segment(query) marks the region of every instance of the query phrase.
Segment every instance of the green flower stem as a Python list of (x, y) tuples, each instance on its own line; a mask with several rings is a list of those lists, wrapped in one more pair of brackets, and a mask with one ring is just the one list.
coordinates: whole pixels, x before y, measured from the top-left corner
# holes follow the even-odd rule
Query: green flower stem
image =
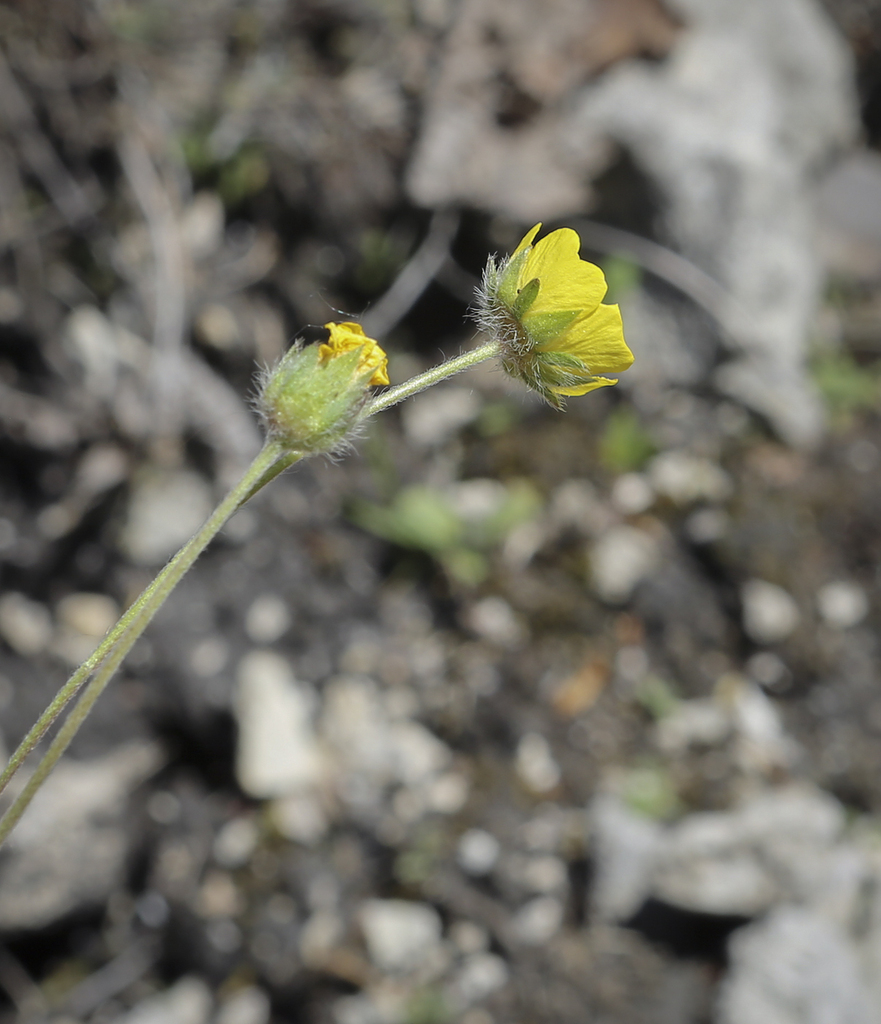
[[(172, 559), (112, 628), (95, 651), (71, 676), (17, 748), (0, 776), (0, 793), (70, 701), (74, 698), (93, 672), (102, 667), (111, 655), (116, 667), (147, 626), (172, 590), (204, 549), (235, 511), (259, 489), (299, 457), (298, 453), (284, 452), (276, 443), (269, 441), (262, 449), (241, 480), (218, 507), (198, 532)], [(117, 651), (123, 652), (117, 661)]]
[(498, 354), (501, 348), (497, 341), (491, 341), (479, 347), (452, 358), (400, 385), (390, 388), (366, 404), (360, 416), (362, 420), (407, 398), (447, 378), (465, 370)]

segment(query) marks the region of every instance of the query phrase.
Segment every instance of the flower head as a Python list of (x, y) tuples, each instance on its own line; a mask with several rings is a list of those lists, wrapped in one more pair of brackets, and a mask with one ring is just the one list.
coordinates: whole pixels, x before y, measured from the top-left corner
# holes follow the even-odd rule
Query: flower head
[(624, 372), (633, 362), (633, 355), (624, 339), (619, 306), (602, 303), (607, 287), (601, 269), (580, 258), (580, 238), (573, 229), (560, 228), (533, 244), (541, 223), (529, 230), (510, 257), (499, 262), (490, 258), (484, 276), (478, 320), (482, 327), (501, 341), (503, 366), (508, 373), (524, 381), (557, 408), (562, 408), (564, 396), (577, 396), (618, 381), (600, 374)]
[(345, 446), (357, 428), (359, 416), (368, 397), (368, 389), (373, 385), (388, 383), (386, 354), (376, 341), (366, 336), (358, 323), (326, 323), (329, 335), (327, 343), (304, 346), (299, 342), (288, 350), (277, 367), (266, 378), (258, 403), (270, 434), (290, 450), (305, 453), (332, 452)]

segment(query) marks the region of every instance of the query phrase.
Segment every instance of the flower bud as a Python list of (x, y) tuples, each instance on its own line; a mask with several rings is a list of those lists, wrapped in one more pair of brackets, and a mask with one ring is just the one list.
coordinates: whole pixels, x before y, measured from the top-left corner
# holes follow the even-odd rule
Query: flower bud
[(330, 333), (327, 343), (304, 346), (298, 342), (286, 353), (279, 364), (268, 376), (258, 402), (270, 436), (290, 450), (309, 454), (333, 451), (346, 443), (356, 426), (360, 412), (368, 398), (370, 386), (390, 383), (386, 372), (387, 356), (377, 342), (365, 335), (359, 324), (347, 322), (325, 324)]

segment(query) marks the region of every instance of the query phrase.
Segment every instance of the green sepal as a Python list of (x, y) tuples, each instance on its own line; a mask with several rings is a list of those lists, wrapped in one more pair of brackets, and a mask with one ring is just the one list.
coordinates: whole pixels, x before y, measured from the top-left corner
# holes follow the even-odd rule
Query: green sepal
[(505, 264), (498, 287), (498, 300), (511, 311), (513, 309), (518, 297), (517, 282), (520, 271), (528, 256), (530, 249), (528, 248), (521, 251), (514, 256)]
[(542, 345), (553, 340), (569, 327), (582, 310), (573, 311), (557, 311), (533, 314), (528, 317), (528, 322), (524, 325), (535, 345)]
[(515, 319), (521, 320), (533, 304), (539, 293), (540, 289), (540, 278), (533, 278), (519, 291), (512, 307), (512, 312)]

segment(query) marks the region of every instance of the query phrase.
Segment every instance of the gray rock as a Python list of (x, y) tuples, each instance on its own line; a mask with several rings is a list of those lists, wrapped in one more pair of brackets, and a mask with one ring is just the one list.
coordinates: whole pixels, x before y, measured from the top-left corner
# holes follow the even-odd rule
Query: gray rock
[(510, 973), (506, 961), (495, 953), (479, 952), (466, 959), (456, 974), (447, 991), (449, 1002), (459, 1010), (482, 1000), (507, 984)]
[(731, 967), (722, 984), (716, 1010), (717, 1024), (878, 1024), (878, 1010), (872, 1008), (860, 977), (856, 955), (845, 934), (832, 923), (804, 908), (785, 906), (774, 910), (763, 920), (735, 933), (729, 945)]
[(212, 1007), (212, 997), (206, 984), (198, 978), (188, 976), (181, 979), (170, 988), (144, 1000), (127, 1013), (117, 1018), (113, 1024), (206, 1024)]
[(154, 469), (145, 472), (135, 479), (120, 540), (120, 547), (129, 559), (139, 565), (152, 566), (161, 564), (188, 540), (203, 523), (212, 510), (213, 498), (210, 488), (202, 477), (189, 470), (163, 470)]
[(849, 581), (833, 581), (823, 586), (817, 593), (817, 605), (821, 616), (828, 625), (838, 629), (849, 629), (863, 621), (868, 613), (869, 607), (867, 596), (861, 587)]
[(590, 552), (591, 578), (594, 588), (601, 599), (614, 605), (626, 602), (640, 582), (648, 576), (658, 564), (660, 552), (657, 540), (643, 530), (620, 524), (608, 530), (595, 542)]
[(490, 873), (497, 863), (501, 849), (499, 841), (490, 833), (482, 829), (473, 828), (466, 831), (461, 837), (457, 847), (456, 858), (459, 865), (466, 873), (476, 876), (486, 875)]
[(539, 896), (532, 899), (521, 907), (514, 916), (512, 923), (514, 932), (521, 943), (528, 946), (540, 946), (547, 942), (557, 934), (563, 924), (564, 908), (560, 899), (552, 896)]
[(408, 973), (417, 969), (439, 949), (441, 938), (441, 920), (435, 909), (427, 904), (403, 900), (368, 900), (362, 906), (358, 917), (371, 959), (381, 971), (395, 974)]
[(52, 635), (52, 621), (48, 609), (40, 603), (29, 599), (23, 594), (9, 591), (0, 597), (0, 636), (20, 655), (30, 657), (39, 653), (45, 649)]
[(287, 604), (280, 596), (273, 594), (263, 594), (256, 598), (249, 607), (245, 620), (245, 630), (251, 640), (260, 644), (271, 644), (280, 638), (290, 628), (292, 620), (290, 610)]
[(409, 440), (420, 446), (430, 447), (439, 445), (476, 418), (482, 408), (479, 396), (471, 389), (453, 386), (433, 388), (406, 403), (402, 410), (403, 426)]
[(265, 991), (257, 986), (251, 985), (236, 992), (222, 1005), (215, 1019), (215, 1024), (268, 1024), (271, 1012), (270, 1000)]
[(312, 721), (314, 697), (310, 689), (297, 682), (287, 661), (279, 655), (265, 651), (253, 651), (243, 659), (239, 668), (235, 712), (239, 728), (236, 761), (236, 772), (239, 783), (249, 795), (261, 798), (282, 797), (317, 784), (322, 774), (321, 757)]
[(664, 830), (660, 824), (635, 813), (628, 808), (616, 797), (610, 794), (603, 794), (594, 798), (589, 807), (589, 832), (595, 872), (591, 901), (594, 912), (605, 922), (626, 921), (636, 913), (650, 893), (653, 869), (663, 842)]
[[(624, 145), (657, 183), (666, 200), (666, 229), (679, 250), (715, 276), (731, 298), (716, 309), (735, 359), (717, 378), (721, 388), (769, 417), (786, 439), (806, 445), (816, 440), (822, 425), (820, 406), (808, 384), (804, 366), (808, 334), (819, 297), (821, 273), (813, 241), (809, 178), (824, 156), (856, 137), (857, 121), (850, 55), (814, 0), (679, 0), (673, 5), (687, 26), (667, 60), (660, 64), (620, 63), (597, 85), (584, 89), (572, 133), (573, 147), (585, 163), (596, 148), (597, 135), (607, 134)], [(643, 347), (631, 331), (637, 353)]]
[(665, 452), (653, 459), (649, 467), (651, 483), (656, 491), (679, 505), (687, 505), (699, 501), (722, 502), (732, 494), (732, 481), (726, 472), (716, 463), (709, 459), (697, 456), (684, 451), (675, 450)]
[(745, 631), (756, 643), (765, 644), (775, 643), (785, 639), (795, 630), (799, 623), (800, 615), (797, 604), (788, 592), (781, 587), (763, 580), (754, 579), (746, 582), (742, 587), (741, 594), (743, 609), (743, 623)]
[(103, 757), (87, 761), (63, 760), (40, 789), (0, 855), (0, 929), (34, 929), (43, 927), (75, 910), (99, 903), (123, 882), (129, 839), (121, 819), (128, 793), (153, 773), (162, 764), (158, 746), (140, 742), (128, 744)]

